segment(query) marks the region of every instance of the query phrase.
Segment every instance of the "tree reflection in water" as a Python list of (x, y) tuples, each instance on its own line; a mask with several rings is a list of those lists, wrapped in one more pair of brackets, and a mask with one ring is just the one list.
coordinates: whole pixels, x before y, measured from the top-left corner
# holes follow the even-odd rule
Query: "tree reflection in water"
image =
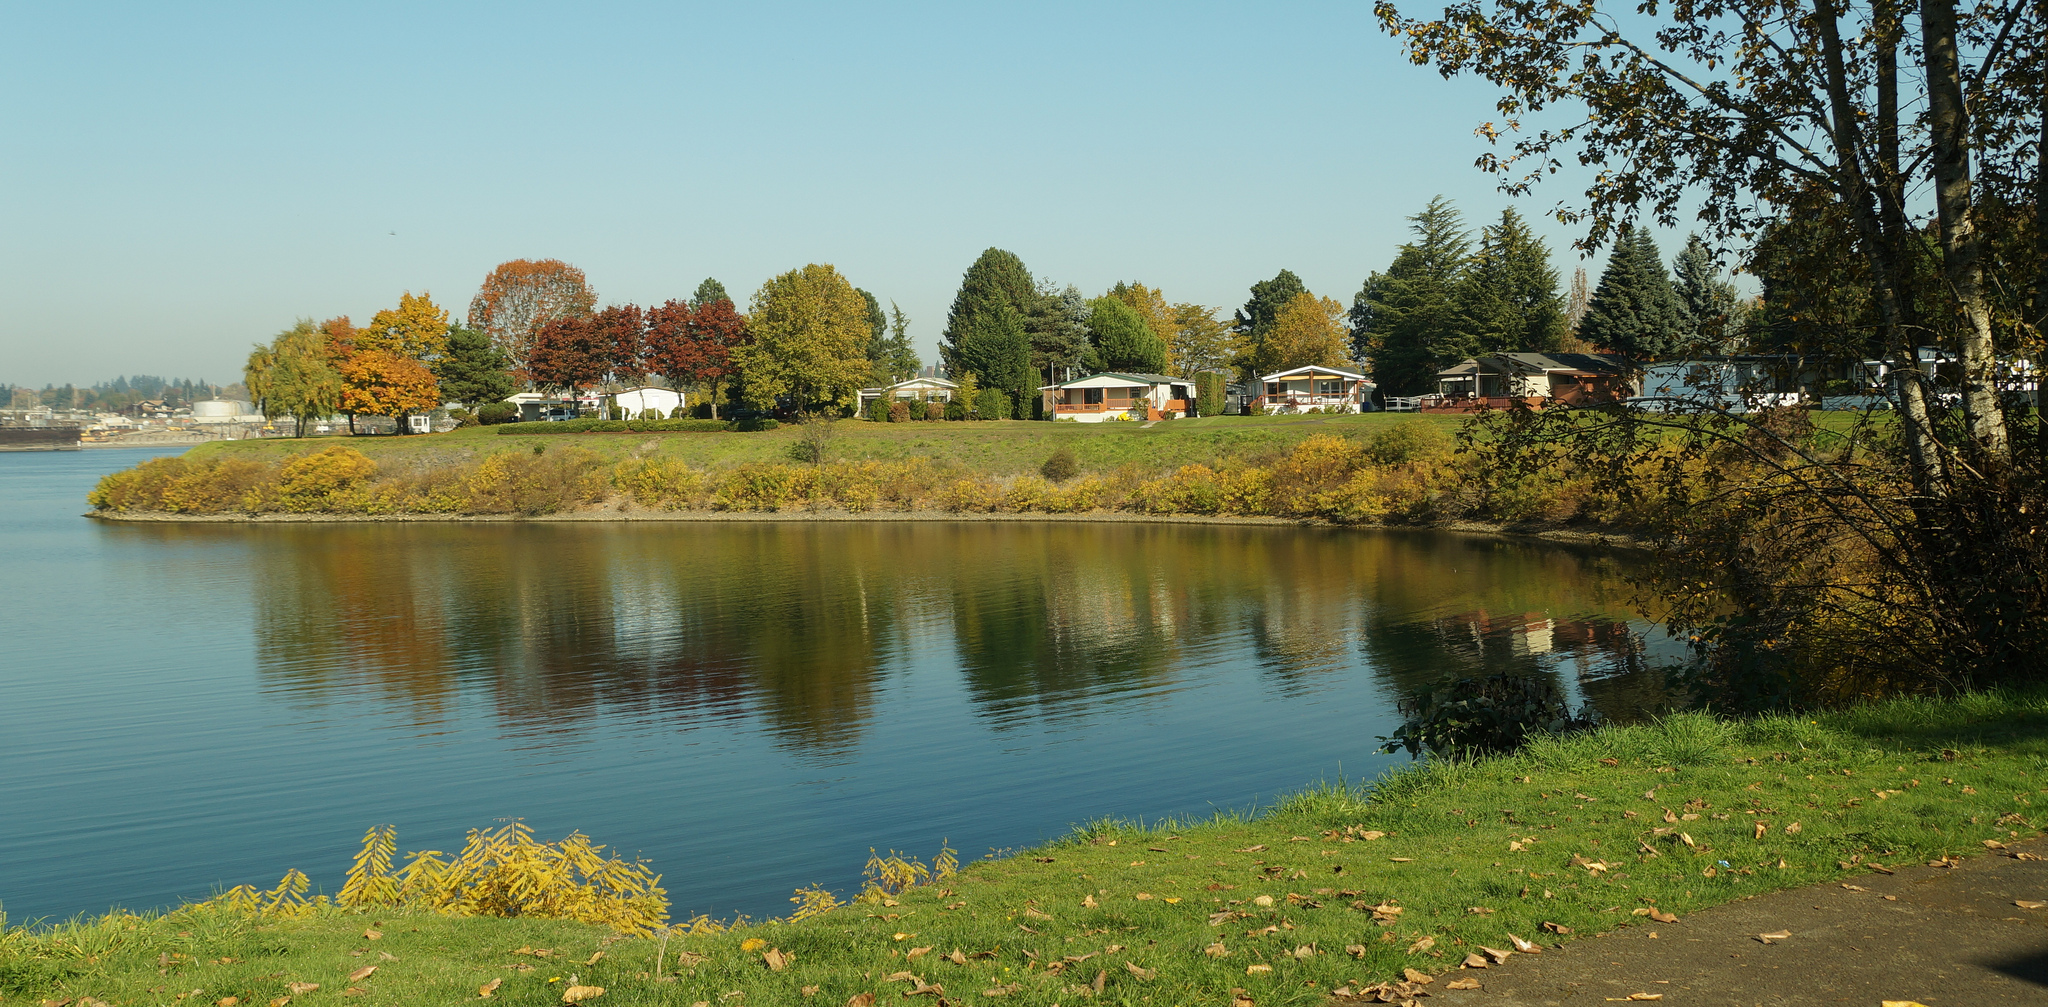
[(1445, 675), (1521, 670), (1554, 674), (1613, 714), (1656, 701), (1654, 685), (1629, 675), (1653, 662), (1631, 616), (1617, 561), (1586, 550), (1435, 533), (1187, 525), (1180, 524), (741, 523), (269, 526), (255, 551), (259, 668), (272, 689), (312, 702), (367, 699), (400, 707), (423, 727), (443, 720), (460, 695), (485, 696), (510, 730), (544, 739), (617, 710), (690, 730), (755, 717), (785, 745), (822, 756), (846, 750), (874, 726), (877, 687), (916, 656), (952, 663), (980, 718), (996, 729), (1027, 719), (1066, 716), (1171, 690), (1190, 669), (1245, 663), (1281, 694), (1311, 689), (1317, 677), (1363, 669), (1400, 692)]

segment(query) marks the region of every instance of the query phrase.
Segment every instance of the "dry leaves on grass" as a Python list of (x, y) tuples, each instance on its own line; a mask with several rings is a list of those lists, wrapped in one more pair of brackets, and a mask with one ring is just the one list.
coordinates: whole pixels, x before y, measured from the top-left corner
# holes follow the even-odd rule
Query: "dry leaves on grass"
[[(762, 955), (763, 961), (771, 971), (780, 971), (786, 968), (793, 960), (793, 956), (778, 949), (771, 949)], [(929, 952), (930, 948), (917, 949), (920, 953)]]
[(864, 992), (855, 995), (848, 1000), (845, 1007), (872, 1007), (876, 1002), (876, 996), (870, 992)]
[(308, 982), (293, 982), (286, 985), (287, 992), (294, 996), (306, 994), (321, 988), (321, 984)]
[(1124, 967), (1129, 973), (1141, 980), (1151, 980), (1157, 977), (1157, 970), (1143, 968), (1134, 963), (1127, 962)]
[(572, 985), (565, 990), (562, 997), (563, 1002), (571, 1004), (580, 1003), (600, 997), (605, 993), (605, 987), (585, 985)]
[(1539, 945), (1525, 940), (1509, 932), (1508, 936), (1516, 951), (1526, 954), (1542, 954), (1542, 949)]
[(378, 970), (379, 966), (365, 966), (349, 973), (346, 978), (351, 983), (359, 982), (368, 978)]
[(2035, 910), (2048, 908), (2048, 902), (2028, 900), (2015, 900), (2013, 904), (2018, 907), (2025, 909)]
[(1432, 936), (1425, 936), (1420, 938), (1408, 947), (1407, 954), (1413, 954), (1424, 953), (1434, 948), (1436, 941)]
[(982, 995), (988, 997), (1002, 997), (1014, 994), (1022, 990), (1023, 984), (1016, 982), (1006, 984), (983, 990)]
[(1272, 967), (1267, 964), (1260, 963), (1247, 966), (1245, 971), (1247, 975), (1258, 974), (1267, 974), (1272, 972)]
[(478, 987), (478, 993), (480, 998), (490, 998), (503, 982), (502, 978), (493, 978), (491, 981)]

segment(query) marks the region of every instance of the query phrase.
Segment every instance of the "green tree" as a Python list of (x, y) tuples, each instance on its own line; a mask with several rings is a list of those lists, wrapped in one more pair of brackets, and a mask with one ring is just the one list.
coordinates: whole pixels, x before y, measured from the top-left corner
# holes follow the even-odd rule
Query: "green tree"
[(1233, 335), (1217, 316), (1219, 309), (1184, 302), (1172, 306), (1173, 332), (1167, 354), (1173, 374), (1188, 379), (1200, 373), (1225, 367), (1229, 362)]
[(1653, 240), (1645, 230), (1625, 223), (1617, 233), (1615, 245), (1580, 326), (1579, 336), (1596, 347), (1638, 359), (1654, 359), (1671, 353), (1683, 344), (1687, 319)]
[(1260, 372), (1306, 366), (1340, 366), (1346, 362), (1342, 304), (1332, 299), (1319, 297), (1304, 290), (1281, 309), (1261, 346), (1267, 357), (1255, 361)]
[(731, 301), (730, 296), (722, 283), (714, 278), (707, 277), (698, 286), (691, 300), (691, 308), (698, 308), (724, 300)]
[(1083, 358), (1089, 347), (1088, 320), (1092, 310), (1087, 299), (1078, 288), (1070, 284), (1062, 288), (1047, 280), (1040, 280), (1031, 305), (1025, 313), (1025, 328), (1031, 344), (1033, 368), (1050, 383), (1066, 379), (1068, 373), (1081, 367)]
[(444, 354), (430, 365), (444, 396), (451, 401), (459, 402), (473, 409), (486, 403), (503, 401), (516, 390), (516, 383), (510, 372), (510, 359), (485, 331), (456, 323), (448, 329)]
[(1254, 345), (1260, 341), (1273, 324), (1280, 310), (1296, 296), (1307, 289), (1304, 283), (1288, 269), (1282, 269), (1274, 278), (1254, 283), (1250, 289), (1251, 296), (1242, 308), (1236, 311), (1233, 328), (1241, 347)]
[(1470, 240), (1458, 210), (1442, 196), (1433, 198), (1421, 212), (1409, 218), (1414, 240), (1402, 245), (1386, 273), (1369, 276), (1355, 300), (1352, 312), (1354, 344), (1365, 347), (1377, 385), (1389, 395), (1414, 395), (1434, 390), (1435, 373), (1444, 366), (1472, 355), (1478, 348), (1461, 297), (1464, 276), (1470, 264)]
[[(1014, 253), (993, 247), (984, 251), (967, 269), (949, 312), (940, 348), (941, 357), (951, 372), (957, 374), (972, 369), (973, 364), (963, 357), (963, 344), (971, 332), (982, 332), (975, 323), (984, 316), (1000, 315), (1005, 307), (1022, 319), (1034, 306), (1035, 284), (1027, 268)], [(984, 375), (984, 384), (997, 384)]]
[(1096, 370), (1130, 373), (1161, 373), (1166, 365), (1164, 344), (1138, 312), (1117, 297), (1104, 297), (1093, 300), (1089, 326), (1093, 335), (1093, 344), (1085, 360), (1086, 365)]
[(871, 383), (883, 386), (916, 374), (923, 365), (908, 337), (909, 318), (892, 300), (888, 335), (876, 343), (871, 343), (869, 351), (871, 366)]
[(1738, 294), (1733, 284), (1723, 279), (1719, 264), (1714, 254), (1697, 234), (1692, 234), (1673, 262), (1673, 285), (1685, 317), (1685, 343), (1687, 348), (1708, 352), (1722, 352), (1740, 326)]
[[(1015, 418), (1027, 418), (1036, 384), (1030, 345), (1024, 329), (1022, 316), (1014, 308), (999, 303), (970, 316), (955, 352), (961, 371), (974, 375), (983, 391), (1001, 391)], [(1000, 418), (984, 414), (985, 419)]]
[(822, 406), (837, 407), (852, 403), (870, 370), (865, 351), (872, 334), (865, 300), (832, 265), (810, 264), (769, 279), (753, 296), (746, 327), (752, 342), (732, 349), (746, 398), (765, 405), (787, 395), (799, 409), (808, 413)]
[(1551, 352), (1560, 350), (1568, 330), (1564, 304), (1558, 293), (1558, 275), (1550, 266), (1547, 248), (1512, 207), (1504, 210), (1499, 223), (1482, 228), (1479, 247), (1463, 279), (1463, 300), (1479, 352)]
[(297, 436), (303, 436), (313, 422), (339, 411), (345, 386), (343, 378), (329, 359), (325, 334), (309, 319), (303, 319), (274, 338), (270, 346), (257, 345), (244, 369), (244, 381), (266, 418), (291, 417), (295, 422)]

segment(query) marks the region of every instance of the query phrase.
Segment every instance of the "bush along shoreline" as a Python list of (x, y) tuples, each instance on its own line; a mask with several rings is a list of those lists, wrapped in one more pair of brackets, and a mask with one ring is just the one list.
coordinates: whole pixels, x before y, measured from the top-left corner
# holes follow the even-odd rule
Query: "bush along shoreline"
[[(997, 474), (938, 459), (797, 461), (800, 452), (822, 460), (829, 450), (803, 438), (792, 444), (791, 460), (700, 467), (652, 452), (612, 461), (576, 444), (523, 444), (465, 459), (378, 462), (350, 445), (332, 445), (274, 461), (216, 454), (156, 459), (105, 477), (88, 497), (97, 515), (114, 517), (517, 515), (535, 517), (611, 511), (756, 513), (803, 512), (1049, 515), (1109, 514), (1142, 517), (1243, 517), (1358, 524), (1426, 524), (1464, 522), (1573, 524), (1622, 531), (1645, 526), (1655, 515), (1633, 509), (1622, 494), (1595, 492), (1593, 481), (1560, 471), (1501, 478), (1488, 462), (1485, 443), (1461, 444), (1436, 425), (1414, 422), (1387, 427), (1367, 438), (1315, 433), (1283, 449), (1163, 469), (1128, 463), (1106, 471), (1081, 471), (1067, 447), (1056, 448), (1035, 473)], [(575, 433), (570, 423), (532, 425), (547, 433)], [(648, 428), (712, 421), (641, 422)], [(590, 421), (631, 429), (633, 421)]]
[(1365, 785), (1319, 784), (1256, 814), (1224, 813), (1199, 822), (1091, 822), (1051, 845), (958, 867), (947, 850), (929, 863), (893, 854), (871, 858), (862, 887), (837, 893), (815, 886), (795, 892), (787, 919), (718, 921), (671, 908), (652, 866), (616, 860), (581, 835), (543, 844), (516, 827), (474, 833), (457, 857), (422, 855), (394, 870), (395, 836), (375, 828), (335, 897), (308, 896), (309, 879), (293, 871), (274, 890), (245, 887), (165, 913), (118, 913), (51, 926), (0, 928), (0, 997), (94, 1003), (314, 1003), (349, 995), (367, 1003), (513, 1002), (695, 1005), (720, 1002), (870, 1005), (924, 993), (951, 1003), (1187, 1003), (1320, 1004), (1345, 994), (1394, 1002), (1470, 981), (1511, 957), (1629, 926), (1682, 938), (1691, 912), (1764, 892), (1979, 855), (2032, 855), (2013, 846), (2038, 834), (2037, 805), (2048, 798), (2048, 694), (1976, 693), (1940, 700), (1904, 699), (1805, 716), (1767, 714), (1731, 721), (1693, 712), (1643, 724), (1536, 735), (1508, 754), (1426, 759)]

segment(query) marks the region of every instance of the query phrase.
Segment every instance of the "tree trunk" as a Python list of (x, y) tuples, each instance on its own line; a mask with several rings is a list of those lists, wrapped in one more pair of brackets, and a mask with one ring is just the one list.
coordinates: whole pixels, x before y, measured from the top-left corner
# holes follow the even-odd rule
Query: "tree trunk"
[[(2048, 92), (2044, 92), (2042, 127), (2037, 143), (2037, 163), (2035, 185), (2034, 221), (2037, 263), (2037, 273), (2032, 298), (2030, 321), (2035, 328), (2037, 342), (2048, 329)], [(2048, 450), (2048, 389), (2042, 386), (2048, 382), (2048, 345), (2036, 357), (2034, 404), (2036, 415), (2036, 435), (2042, 450)]]
[(1959, 351), (1963, 373), (1963, 401), (1971, 439), (1990, 462), (2003, 463), (2009, 456), (2006, 427), (1996, 384), (1996, 362), (1989, 308), (1984, 292), (1981, 260), (1982, 236), (1975, 226), (1971, 192), (1970, 130), (1961, 81), (1955, 0), (1921, 0), (1921, 16), (1928, 97), (1932, 173), (1945, 278), (1956, 297), (1965, 319)]

